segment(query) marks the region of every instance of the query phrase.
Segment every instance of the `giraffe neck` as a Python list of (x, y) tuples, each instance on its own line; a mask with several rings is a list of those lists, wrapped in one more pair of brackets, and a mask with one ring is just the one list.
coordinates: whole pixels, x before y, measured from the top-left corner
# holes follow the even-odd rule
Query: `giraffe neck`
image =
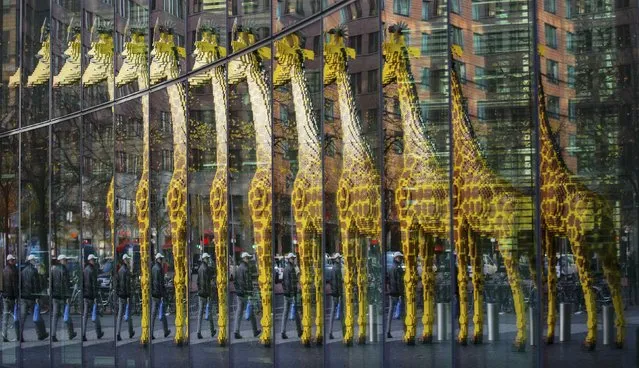
[[(540, 163), (540, 167), (541, 173), (545, 173), (542, 177), (542, 184), (555, 180), (555, 181), (560, 179), (557, 175), (566, 175), (567, 177), (568, 170), (559, 152), (559, 146), (555, 144), (552, 133), (552, 129), (546, 114), (545, 101), (545, 96), (540, 83), (539, 100), (540, 141), (540, 148), (541, 152)], [(549, 176), (552, 176), (551, 180), (544, 180), (549, 178)]]
[(398, 92), (404, 139), (405, 155), (409, 155), (414, 154), (423, 158), (436, 158), (436, 151), (431, 141), (426, 138), (425, 131), (425, 125), (422, 118), (418, 104), (416, 89), (412, 75), (409, 70), (403, 70), (399, 72), (397, 80)]
[(272, 158), (271, 156), (272, 150), (272, 120), (270, 99), (270, 95), (263, 69), (257, 65), (256, 61), (249, 61), (250, 65), (247, 69), (246, 75), (249, 97), (253, 114), (253, 119), (255, 128), (256, 146), (256, 158), (258, 163), (258, 167), (265, 165), (270, 166)]
[(227, 152), (228, 148), (227, 143), (227, 107), (226, 83), (224, 71), (223, 67), (217, 67), (212, 70), (212, 76), (213, 98), (215, 113), (216, 139), (216, 159), (218, 168), (227, 164)]
[[(174, 157), (181, 159), (185, 159), (187, 154), (186, 143), (186, 97), (183, 84), (178, 82), (167, 87), (167, 93), (169, 98), (173, 128), (173, 143)], [(180, 164), (185, 164), (185, 162), (180, 163), (174, 159), (174, 172), (186, 169)]]
[(291, 80), (292, 94), (295, 105), (295, 113), (298, 137), (298, 144), (300, 148), (298, 156), (300, 167), (305, 167), (314, 163), (321, 162), (321, 146), (319, 138), (318, 126), (316, 120), (308, 87), (303, 68), (298, 64), (294, 64), (291, 68)]
[[(149, 105), (149, 94), (144, 94), (141, 98), (143, 125), (143, 147), (142, 170), (142, 180), (148, 180), (149, 176), (149, 168), (150, 164), (149, 151), (150, 138), (149, 117), (150, 112)], [(138, 73), (138, 86), (139, 90), (143, 90), (149, 87), (149, 76), (144, 67), (143, 71)]]
[(358, 161), (362, 159), (371, 159), (370, 150), (362, 136), (360, 119), (357, 114), (354, 97), (348, 75), (345, 69), (336, 71), (336, 81), (338, 93), (342, 131), (343, 156), (346, 163), (350, 161)]

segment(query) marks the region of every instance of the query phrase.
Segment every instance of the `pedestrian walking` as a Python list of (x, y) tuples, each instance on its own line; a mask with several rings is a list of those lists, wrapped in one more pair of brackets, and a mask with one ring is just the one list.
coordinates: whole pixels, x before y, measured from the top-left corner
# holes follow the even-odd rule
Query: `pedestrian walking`
[[(19, 281), (18, 270), (16, 264), (16, 259), (13, 255), (9, 254), (6, 258), (7, 263), (3, 271), (3, 309), (2, 334), (3, 342), (9, 342), (7, 334), (9, 323), (13, 323), (15, 322), (10, 320), (11, 312), (12, 314), (16, 307), (16, 301), (19, 295)], [(20, 333), (16, 329), (16, 334)]]
[[(116, 284), (116, 291), (118, 298), (117, 332), (117, 341), (121, 341), (121, 331), (122, 321), (126, 311), (127, 306), (129, 305), (131, 293), (131, 277), (128, 263), (130, 259), (127, 253), (122, 256), (121, 264), (117, 273)], [(129, 338), (133, 338), (135, 334), (133, 327), (133, 322), (130, 312), (127, 316), (127, 322), (128, 326)]]
[[(64, 254), (60, 254), (57, 258), (58, 263), (54, 265), (51, 272), (52, 282), (51, 286), (53, 303), (53, 318), (51, 330), (52, 341), (57, 343), (57, 331), (58, 321), (67, 304), (68, 306), (72, 287), (70, 281), (70, 276), (67, 267), (67, 258)], [(72, 319), (69, 317), (65, 322), (69, 341), (72, 340), (77, 334), (74, 330)]]
[(399, 252), (394, 252), (393, 263), (388, 271), (389, 275), (389, 308), (387, 316), (387, 332), (386, 337), (390, 339), (393, 337), (391, 333), (392, 321), (395, 310), (400, 303), (400, 318), (403, 322), (403, 308), (401, 305), (401, 299), (404, 294), (404, 272), (402, 266), (403, 253)]
[[(37, 260), (34, 255), (29, 255), (26, 260), (26, 265), (21, 273), (21, 277), (20, 314), (21, 323), (20, 324), (20, 330), (21, 342), (24, 342), (24, 328), (28, 317), (33, 313), (35, 306), (39, 301), (37, 295), (41, 288), (38, 272), (35, 266)], [(45, 323), (41, 318), (38, 322), (34, 321), (36, 329), (37, 338), (41, 341), (47, 338), (49, 335), (46, 331)]]
[[(241, 257), (242, 261), (236, 269), (235, 279), (236, 307), (234, 333), (235, 339), (243, 339), (240, 333), (241, 319), (253, 290), (252, 279), (250, 275), (249, 265), (248, 263), (251, 257), (247, 252), (242, 252)], [(261, 331), (257, 327), (256, 318), (252, 308), (250, 308), (248, 316), (252, 326), (254, 337), (260, 336)]]
[[(166, 294), (165, 275), (163, 265), (163, 260), (164, 256), (158, 252), (155, 256), (155, 261), (152, 270), (152, 286), (151, 293), (152, 299), (151, 322), (151, 336), (154, 340), (154, 331), (155, 319), (159, 316), (161, 320), (165, 338), (169, 336), (171, 332), (168, 327), (168, 322), (166, 316), (163, 311), (160, 311), (160, 304), (165, 302), (166, 298)], [(162, 312), (162, 315), (158, 315)]]
[[(334, 253), (331, 258), (333, 261), (332, 269), (330, 274), (329, 283), (331, 290), (331, 302), (330, 306), (331, 306), (329, 326), (329, 339), (334, 339), (333, 333), (333, 327), (337, 312), (341, 317), (343, 314), (342, 297), (343, 287), (342, 262), (342, 257), (340, 253)], [(343, 320), (342, 316), (341, 320)]]
[(198, 291), (198, 319), (197, 338), (202, 339), (203, 337), (201, 333), (203, 317), (206, 311), (207, 305), (209, 309), (208, 314), (208, 318), (211, 335), (212, 338), (216, 332), (214, 323), (214, 319), (211, 312), (213, 307), (213, 290), (214, 268), (208, 264), (211, 260), (209, 253), (203, 253), (201, 257), (201, 263), (198, 269), (198, 277), (197, 281)]
[(294, 253), (290, 253), (285, 256), (286, 261), (286, 265), (284, 270), (283, 281), (282, 285), (283, 289), (284, 308), (282, 312), (281, 333), (282, 339), (288, 339), (286, 332), (286, 325), (289, 318), (288, 318), (291, 312), (290, 308), (292, 307), (298, 335), (298, 337), (301, 337), (302, 331), (298, 309), (296, 305), (295, 306), (298, 289), (298, 279), (295, 267), (295, 263), (296, 257)]
[(96, 263), (97, 258), (94, 254), (90, 254), (87, 259), (87, 263), (83, 271), (83, 314), (82, 337), (82, 341), (87, 341), (86, 335), (87, 323), (90, 314), (94, 323), (97, 337), (99, 340), (104, 334), (101, 327), (99, 305), (98, 307), (97, 299), (99, 294), (97, 277), (98, 275), (98, 270)]

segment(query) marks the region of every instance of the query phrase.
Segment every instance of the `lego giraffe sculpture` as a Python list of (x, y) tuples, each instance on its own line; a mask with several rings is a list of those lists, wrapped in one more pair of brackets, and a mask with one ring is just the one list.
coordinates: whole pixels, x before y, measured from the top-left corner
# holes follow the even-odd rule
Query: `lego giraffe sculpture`
[[(175, 322), (176, 332), (174, 341), (178, 346), (188, 342), (188, 315), (184, 301), (187, 299), (187, 259), (186, 255), (187, 193), (187, 145), (186, 136), (187, 132), (186, 111), (186, 94), (182, 83), (174, 83), (166, 87), (169, 100), (173, 129), (173, 172), (166, 197), (171, 231), (171, 236), (173, 247), (175, 273), (174, 277), (176, 308)], [(150, 84), (155, 84), (163, 80), (173, 80), (179, 76), (179, 58), (185, 58), (185, 49), (175, 45), (172, 28), (158, 27), (159, 39), (154, 42), (150, 70)]]
[(304, 59), (314, 59), (313, 51), (303, 49), (298, 35), (291, 34), (276, 42), (276, 53), (275, 57), (278, 62), (274, 72), (274, 86), (282, 85), (290, 82), (295, 110), (299, 151), (298, 155), (299, 167), (293, 186), (291, 197), (299, 245), (302, 295), (302, 320), (303, 332), (300, 341), (305, 345), (310, 344), (312, 332), (312, 287), (315, 287), (316, 307), (316, 335), (315, 340), (319, 345), (323, 342), (322, 273), (321, 243), (322, 235), (322, 167), (320, 135), (304, 71)]
[(59, 73), (53, 77), (53, 87), (68, 86), (79, 82), (81, 78), (81, 28), (72, 26), (73, 22), (72, 20), (68, 28), (68, 46), (64, 53), (66, 60)]
[(338, 184), (337, 201), (340, 235), (343, 246), (345, 269), (344, 279), (345, 309), (345, 331), (342, 339), (346, 345), (352, 345), (354, 333), (354, 287), (357, 280), (358, 301), (358, 343), (362, 344), (366, 342), (367, 292), (367, 279), (366, 242), (372, 239), (381, 239), (381, 207), (380, 178), (370, 149), (362, 134), (360, 120), (356, 110), (354, 96), (347, 71), (347, 61), (355, 58), (355, 50), (345, 47), (346, 30), (342, 27), (329, 30), (329, 40), (325, 47), (324, 85), (336, 84), (339, 102), (343, 150), (342, 172)]
[[(138, 224), (141, 265), (140, 269), (142, 309), (141, 314), (141, 332), (140, 341), (144, 346), (150, 342), (150, 311), (146, 306), (150, 305), (150, 275), (149, 268), (150, 262), (149, 255), (151, 251), (149, 247), (150, 229), (149, 196), (149, 169), (150, 165), (149, 146), (150, 141), (149, 132), (149, 94), (144, 94), (140, 97), (141, 101), (143, 126), (142, 155), (142, 165), (140, 177), (136, 191), (135, 199), (137, 220)], [(139, 90), (145, 90), (150, 86), (147, 59), (147, 53), (148, 49), (144, 29), (132, 29), (129, 41), (123, 45), (123, 63), (115, 79), (115, 85), (119, 87), (137, 81)]]
[[(249, 185), (248, 199), (254, 234), (254, 240), (257, 246), (256, 253), (259, 273), (258, 280), (263, 311), (261, 320), (262, 332), (259, 338), (260, 343), (265, 346), (271, 345), (272, 320), (272, 209), (272, 120), (270, 91), (262, 64), (262, 59), (270, 59), (270, 48), (264, 47), (255, 52), (245, 54), (229, 62), (228, 73), (228, 84), (239, 84), (243, 79), (247, 82), (249, 98), (253, 115), (253, 124), (255, 129), (256, 171)], [(255, 43), (256, 39), (254, 33), (238, 25), (232, 47), (235, 53)]]
[[(593, 251), (598, 252), (603, 261), (604, 275), (610, 287), (614, 309), (616, 314), (616, 344), (620, 349), (623, 345), (625, 329), (624, 308), (621, 294), (620, 271), (616, 253), (613, 210), (605, 198), (589, 189), (574, 177), (563, 161), (554, 140), (551, 126), (546, 114), (543, 86), (540, 77), (539, 84), (540, 159), (542, 239), (544, 248), (548, 261), (547, 283), (548, 287), (547, 331), (546, 342), (550, 344), (554, 343), (554, 330), (556, 319), (556, 289), (557, 277), (555, 271), (557, 260), (554, 244), (555, 236), (568, 238), (575, 257), (583, 292), (588, 316), (587, 323), (587, 335), (583, 344), (586, 349), (591, 350), (595, 348), (597, 327), (596, 303), (593, 288), (593, 277), (590, 267), (590, 261)], [(588, 239), (594, 239), (598, 244), (588, 243)]]
[(406, 30), (406, 26), (402, 24), (389, 26), (389, 37), (382, 47), (385, 60), (382, 80), (383, 84), (397, 83), (404, 143), (403, 161), (404, 165), (398, 181), (395, 197), (400, 223), (402, 246), (405, 262), (406, 330), (403, 340), (409, 344), (414, 343), (416, 331), (416, 315), (415, 290), (418, 277), (416, 264), (418, 252), (422, 259), (422, 278), (424, 306), (424, 312), (422, 320), (424, 327), (422, 342), (427, 343), (432, 341), (432, 328), (434, 320), (435, 276), (432, 266), (434, 253), (434, 236), (441, 238), (448, 238), (450, 229), (449, 206), (448, 172), (437, 157), (435, 148), (424, 132), (425, 125), (420, 114), (418, 98), (409, 60), (409, 56), (418, 55), (419, 51), (406, 46), (403, 34)]
[(492, 171), (481, 153), (470, 121), (463, 108), (461, 86), (454, 68), (451, 72), (451, 81), (453, 154), (454, 226), (455, 245), (458, 258), (458, 284), (460, 301), (459, 332), (457, 339), (459, 343), (465, 344), (468, 332), (467, 282), (468, 278), (467, 266), (469, 257), (472, 269), (474, 312), (473, 320), (474, 326), (473, 343), (482, 342), (483, 318), (483, 280), (482, 257), (476, 235), (496, 238), (499, 245), (500, 253), (504, 260), (515, 308), (517, 331), (513, 347), (514, 351), (523, 351), (525, 347), (526, 316), (524, 299), (518, 267), (517, 236), (519, 231), (531, 231), (532, 200), (518, 191), (509, 183)]
[[(198, 74), (188, 80), (191, 86), (200, 86), (208, 83), (212, 83), (213, 99), (215, 110), (216, 154), (216, 171), (210, 189), (210, 201), (211, 217), (214, 225), (215, 255), (217, 268), (218, 320), (219, 331), (217, 339), (219, 344), (223, 347), (227, 342), (227, 316), (228, 312), (227, 299), (228, 253), (228, 216), (227, 212), (228, 194), (228, 176), (227, 111), (227, 102), (225, 72), (224, 66), (220, 66)], [(226, 56), (226, 49), (219, 45), (219, 33), (212, 27), (198, 27), (201, 35), (200, 40), (195, 42), (194, 60), (195, 58), (194, 69), (208, 65)]]
[(41, 28), (41, 48), (37, 53), (37, 57), (39, 60), (32, 74), (27, 77), (27, 86), (31, 87), (43, 85), (49, 82), (50, 74), (50, 59), (51, 55), (50, 42), (50, 34), (46, 19), (45, 19)]

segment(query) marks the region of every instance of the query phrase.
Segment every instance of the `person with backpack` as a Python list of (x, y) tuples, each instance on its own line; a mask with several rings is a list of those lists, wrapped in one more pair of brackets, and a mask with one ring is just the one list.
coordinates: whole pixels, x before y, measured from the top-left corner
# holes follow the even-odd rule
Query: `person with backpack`
[[(21, 274), (21, 278), (20, 313), (20, 317), (21, 321), (20, 326), (20, 341), (24, 342), (23, 336), (26, 319), (31, 316), (38, 302), (37, 295), (40, 289), (40, 282), (38, 272), (35, 266), (37, 258), (33, 255), (29, 255), (26, 260), (26, 265)], [(34, 322), (36, 329), (37, 338), (41, 341), (47, 338), (50, 335), (46, 332), (46, 328), (44, 322), (41, 318), (37, 322), (35, 320)]]
[[(57, 258), (58, 263), (54, 265), (51, 272), (52, 282), (51, 286), (52, 290), (53, 316), (51, 338), (53, 342), (57, 342), (57, 329), (58, 321), (66, 306), (70, 297), (72, 287), (70, 283), (70, 278), (68, 270), (66, 266), (68, 258), (64, 254), (60, 254)], [(65, 322), (69, 340), (71, 340), (78, 334), (74, 332), (72, 319), (68, 317), (68, 321)]]
[[(251, 257), (249, 253), (243, 252), (241, 256), (242, 261), (236, 269), (234, 283), (236, 295), (236, 308), (234, 334), (235, 339), (241, 339), (243, 338), (240, 333), (241, 319), (253, 290), (252, 279), (250, 275), (249, 265), (249, 261)], [(257, 323), (255, 315), (251, 307), (249, 314), (249, 320), (251, 321), (254, 337), (260, 336), (261, 331), (257, 327)]]
[(203, 253), (201, 257), (201, 263), (198, 269), (198, 276), (197, 280), (198, 292), (198, 299), (199, 303), (198, 308), (198, 319), (197, 338), (202, 339), (203, 337), (201, 333), (202, 327), (202, 322), (207, 306), (209, 309), (208, 314), (209, 326), (210, 324), (211, 337), (213, 337), (216, 332), (214, 324), (214, 319), (211, 312), (212, 312), (213, 280), (215, 276), (213, 267), (207, 263), (212, 259), (208, 253)]
[[(84, 302), (82, 334), (82, 340), (87, 342), (86, 333), (87, 323), (90, 314), (94, 323), (98, 340), (104, 335), (101, 327), (97, 299), (99, 295), (97, 278), (98, 274), (98, 267), (95, 265), (97, 258), (94, 254), (90, 254), (87, 259), (87, 263), (83, 271), (83, 296)], [(95, 316), (93, 316), (93, 309), (95, 309)]]
[(395, 252), (393, 256), (393, 263), (388, 271), (389, 277), (389, 308), (387, 316), (387, 331), (386, 338), (392, 338), (391, 330), (392, 318), (395, 313), (395, 309), (398, 308), (398, 303), (400, 310), (400, 319), (403, 319), (403, 309), (401, 305), (401, 298), (404, 294), (404, 273), (402, 265), (403, 254), (400, 252)]
[[(117, 341), (121, 341), (121, 327), (123, 318), (130, 301), (131, 293), (131, 276), (128, 264), (130, 257), (127, 253), (122, 256), (122, 261), (117, 273), (116, 284), (116, 291), (118, 298), (117, 332)], [(129, 312), (127, 319), (129, 335), (129, 338), (133, 338), (135, 334), (133, 327), (132, 317)]]
[(286, 332), (286, 325), (290, 313), (290, 309), (292, 306), (297, 329), (298, 337), (301, 337), (302, 331), (298, 309), (295, 305), (298, 289), (298, 279), (294, 263), (296, 258), (295, 254), (289, 252), (285, 258), (287, 262), (284, 270), (283, 281), (283, 290), (284, 306), (282, 314), (281, 331), (281, 335), (282, 339), (288, 339)]

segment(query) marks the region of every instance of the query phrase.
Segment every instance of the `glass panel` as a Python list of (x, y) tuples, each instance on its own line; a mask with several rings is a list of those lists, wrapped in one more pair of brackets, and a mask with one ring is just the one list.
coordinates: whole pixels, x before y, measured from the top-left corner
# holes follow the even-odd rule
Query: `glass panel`
[[(44, 360), (49, 360), (50, 347), (48, 337), (47, 327), (51, 314), (41, 314), (49, 310), (49, 267), (50, 263), (49, 254), (49, 201), (50, 181), (49, 172), (49, 127), (39, 128), (22, 134), (21, 147), (21, 235), (21, 241), (22, 247), (19, 259), (20, 265), (20, 307), (19, 314), (22, 339), (21, 350), (22, 365), (35, 365)], [(35, 323), (34, 318), (36, 305), (39, 306), (40, 316)]]
[(21, 65), (22, 81), (22, 107), (21, 125), (26, 126), (49, 119), (49, 100), (51, 64), (50, 12), (49, 1), (39, 1), (31, 3), (26, 3), (22, 13), (23, 44)]
[[(115, 259), (122, 260), (125, 253), (128, 257), (130, 276), (129, 319), (132, 320), (134, 335), (131, 336), (128, 323), (122, 322), (126, 332), (120, 331), (121, 341), (116, 343), (117, 366), (138, 367), (148, 367), (150, 363), (150, 351), (147, 347), (150, 342), (150, 278), (151, 256), (149, 228), (149, 156), (148, 152), (149, 138), (149, 128), (148, 117), (149, 105), (148, 95), (117, 105), (114, 112), (115, 120), (115, 148), (114, 165), (115, 169), (114, 210), (116, 220), (115, 251)], [(129, 68), (122, 68), (115, 82), (121, 81), (120, 76)], [(123, 79), (131, 83), (135, 78)]]
[[(150, 97), (150, 153), (151, 161), (150, 184), (151, 208), (150, 218), (151, 244), (153, 248), (154, 259), (151, 271), (151, 336), (155, 338), (152, 359), (169, 365), (185, 364), (189, 358), (189, 350), (178, 347), (188, 343), (188, 308), (189, 274), (187, 244), (187, 170), (187, 106), (185, 84), (175, 83), (158, 92), (154, 92)], [(165, 79), (175, 78), (178, 74), (179, 59), (183, 59), (184, 49), (179, 46), (172, 37), (173, 32), (170, 28), (158, 27), (155, 34), (156, 38), (152, 52), (150, 80), (153, 84)]]
[(113, 48), (116, 55), (115, 63), (117, 96), (125, 96), (133, 92), (149, 88), (148, 73), (148, 49), (149, 15), (148, 10), (149, 6), (147, 0), (122, 0), (116, 2), (116, 25), (113, 37)]
[[(452, 19), (452, 25), (456, 27), (450, 40), (453, 69), (450, 74), (451, 94), (451, 115), (453, 147), (453, 230), (457, 271), (456, 278), (458, 305), (454, 307), (455, 339), (463, 344), (483, 344), (481, 354), (470, 354), (467, 347), (460, 346), (454, 357), (463, 366), (473, 367), (485, 363), (486, 353), (499, 352), (490, 358), (498, 364), (515, 363), (524, 366), (533, 365), (536, 354), (532, 346), (536, 341), (531, 337), (538, 309), (534, 302), (536, 253), (533, 228), (533, 163), (532, 116), (529, 108), (531, 99), (531, 41), (529, 5), (525, 2), (498, 8), (498, 15), (483, 17), (471, 27), (461, 20)], [(487, 80), (486, 87), (474, 83), (478, 67), (480, 76)], [(480, 38), (478, 43), (465, 42), (471, 36)]]
[[(276, 22), (277, 22), (274, 26), (275, 32), (279, 32), (307, 18), (312, 17), (317, 13), (321, 11), (323, 6), (327, 5), (327, 2), (320, 0), (272, 0), (272, 5), (274, 9)], [(362, 9), (359, 5), (353, 9), (361, 14)], [(375, 15), (372, 12), (370, 15)]]
[(275, 281), (275, 326), (277, 348), (276, 365), (285, 366), (292, 356), (305, 361), (308, 366), (323, 367), (323, 348), (308, 349), (303, 346), (313, 344), (320, 346), (324, 343), (324, 325), (325, 319), (323, 271), (324, 256), (322, 239), (323, 229), (321, 122), (322, 89), (321, 78), (322, 53), (312, 51), (314, 37), (322, 37), (322, 22), (316, 22), (300, 31), (275, 41), (274, 98), (274, 181)]
[[(637, 347), (634, 341), (637, 281), (638, 179), (636, 139), (638, 122), (636, 93), (639, 68), (636, 58), (637, 45), (629, 41), (639, 36), (639, 18), (626, 14), (630, 9), (611, 10), (612, 5), (625, 9), (629, 2), (573, 2), (576, 8), (570, 15), (566, 8), (565, 20), (558, 24), (556, 34), (567, 36), (554, 45), (546, 37), (539, 49), (541, 66), (554, 60), (558, 70), (558, 79), (549, 71), (540, 75), (539, 133), (541, 146), (540, 166), (542, 238), (545, 260), (548, 295), (545, 301), (547, 315), (543, 315), (544, 339), (559, 342), (566, 355), (556, 353), (557, 346), (545, 346), (543, 353), (547, 365), (577, 364), (588, 363), (580, 355), (581, 347), (607, 352), (599, 363), (610, 366), (633, 365)], [(608, 350), (608, 345), (625, 348)], [(568, 334), (561, 332), (567, 324)]]
[[(262, 40), (270, 36), (273, 32), (272, 27), (273, 23), (271, 10), (271, 6), (275, 6), (272, 0), (230, 0), (227, 6), (229, 7), (227, 12), (228, 16), (227, 21), (228, 26), (227, 30), (228, 38), (232, 46), (234, 40), (231, 34), (239, 27), (250, 32), (249, 42), (252, 43)], [(239, 50), (230, 46), (229, 53), (237, 52)]]
[[(229, 124), (230, 218), (233, 271), (230, 290), (233, 301), (233, 336), (231, 348), (231, 360), (237, 362), (241, 361), (254, 366), (273, 366), (273, 351), (256, 345), (270, 346), (273, 341), (272, 300), (273, 263), (272, 234), (272, 105), (269, 79), (271, 47), (263, 47), (252, 53), (231, 60), (228, 65), (229, 103)], [(233, 29), (232, 48), (236, 52), (253, 44), (257, 38), (253, 30), (240, 25)]]
[[(383, 49), (385, 62), (382, 79), (384, 87), (384, 177), (386, 185), (383, 197), (385, 204), (385, 261), (387, 284), (386, 313), (392, 313), (391, 319), (386, 319), (385, 362), (406, 361), (407, 352), (414, 354), (420, 351), (427, 354), (426, 366), (451, 366), (451, 244), (450, 240), (449, 115), (447, 51), (445, 47), (438, 47), (440, 36), (448, 34), (445, 13), (437, 17), (433, 14), (426, 21), (407, 23), (386, 11), (382, 15), (386, 25)], [(426, 346), (406, 349), (401, 343), (413, 344), (421, 341)], [(419, 39), (421, 29), (428, 29)]]
[(51, 57), (51, 72), (53, 76), (52, 91), (52, 117), (63, 116), (79, 110), (80, 106), (81, 91), (80, 86), (82, 55), (82, 39), (81, 32), (82, 20), (80, 16), (80, 0), (71, 0), (67, 1), (55, 0), (52, 4), (50, 37)]
[[(78, 331), (82, 327), (81, 314), (82, 307), (81, 278), (83, 265), (80, 247), (82, 236), (82, 211), (80, 131), (79, 118), (53, 126), (52, 134), (51, 157), (53, 162), (51, 191), (52, 205), (51, 211), (52, 217), (51, 269), (50, 267), (51, 279), (50, 291), (51, 297), (51, 318), (52, 360), (53, 364), (79, 368), (82, 364), (82, 343)], [(64, 315), (68, 304), (68, 316)]]
[(0, 95), (0, 131), (4, 131), (18, 127), (18, 98), (20, 82), (20, 70), (19, 68), (20, 56), (18, 44), (20, 40), (20, 34), (18, 26), (20, 7), (21, 2), (15, 0), (4, 2), (0, 13), (2, 37), (1, 39), (2, 47), (0, 50), (0, 64), (2, 68)]
[[(83, 321), (83, 335), (87, 340), (84, 345), (84, 361), (86, 365), (100, 364), (115, 365), (114, 346), (114, 314), (116, 310), (116, 291), (113, 276), (117, 262), (114, 258), (113, 239), (116, 218), (113, 209), (113, 114), (110, 108), (83, 116), (82, 169), (82, 253), (81, 264), (84, 269), (82, 274), (83, 296), (80, 307), (88, 306), (87, 315)], [(93, 321), (92, 309), (93, 299), (97, 299), (96, 312), (100, 312)], [(99, 337), (97, 316), (99, 317), (100, 329), (105, 336)], [(89, 258), (97, 257), (93, 265), (89, 265)], [(89, 271), (94, 272), (91, 280)], [(94, 289), (89, 286), (96, 282)]]
[[(83, 108), (106, 102), (114, 99), (114, 77), (113, 73), (114, 51), (114, 9), (113, 0), (86, 0), (84, 6), (82, 20), (84, 29), (82, 49), (83, 57), (83, 69), (82, 82), (84, 87), (83, 92)], [(127, 4), (129, 0), (118, 1), (118, 5)]]
[(19, 136), (15, 135), (0, 139), (0, 154), (2, 158), (0, 165), (0, 239), (2, 247), (1, 258), (6, 261), (3, 268), (3, 294), (2, 335), (7, 340), (3, 339), (0, 360), (2, 364), (11, 367), (17, 367), (19, 363), (19, 331), (15, 322), (17, 301), (19, 296), (19, 274), (17, 266), (17, 259), (20, 255), (18, 233), (18, 228), (20, 224), (19, 211), (19, 184), (18, 180), (19, 168)]
[[(196, 74), (189, 80), (189, 131), (189, 213), (189, 261), (192, 281), (189, 290), (190, 347), (192, 366), (228, 365), (229, 317), (228, 281), (229, 275), (228, 210), (228, 143), (226, 66), (222, 66)], [(219, 45), (221, 33), (209, 23), (202, 26), (201, 21), (193, 54), (195, 69), (223, 57), (226, 50)]]
[[(341, 264), (343, 290), (339, 300), (341, 318), (332, 334), (336, 339), (327, 343), (326, 356), (330, 365), (343, 366), (382, 365), (384, 304), (383, 275), (381, 192), (381, 162), (379, 78), (379, 51), (368, 54), (356, 50), (374, 32), (379, 32), (379, 19), (375, 17), (358, 17), (343, 19), (342, 14), (346, 7), (324, 19), (324, 65), (323, 70), (324, 94), (324, 128), (325, 150), (324, 173), (326, 180), (324, 188), (326, 227), (326, 252), (332, 255), (339, 254), (331, 263), (332, 267)], [(367, 345), (351, 349), (346, 346), (354, 343)], [(360, 1), (362, 7), (371, 6), (367, 1)], [(337, 269), (331, 272), (331, 278), (340, 273)]]
[[(176, 78), (180, 75), (185, 72), (185, 62), (186, 54), (185, 50), (186, 42), (186, 18), (185, 13), (187, 10), (186, 0), (151, 0), (151, 6), (150, 26), (153, 27), (151, 37), (153, 48), (151, 52), (152, 57), (157, 52), (163, 52), (162, 48), (166, 43), (170, 43), (174, 45), (175, 51), (179, 57), (175, 60), (176, 66), (173, 70), (162, 77), (165, 80), (171, 80)], [(152, 80), (152, 84), (159, 82)]]

